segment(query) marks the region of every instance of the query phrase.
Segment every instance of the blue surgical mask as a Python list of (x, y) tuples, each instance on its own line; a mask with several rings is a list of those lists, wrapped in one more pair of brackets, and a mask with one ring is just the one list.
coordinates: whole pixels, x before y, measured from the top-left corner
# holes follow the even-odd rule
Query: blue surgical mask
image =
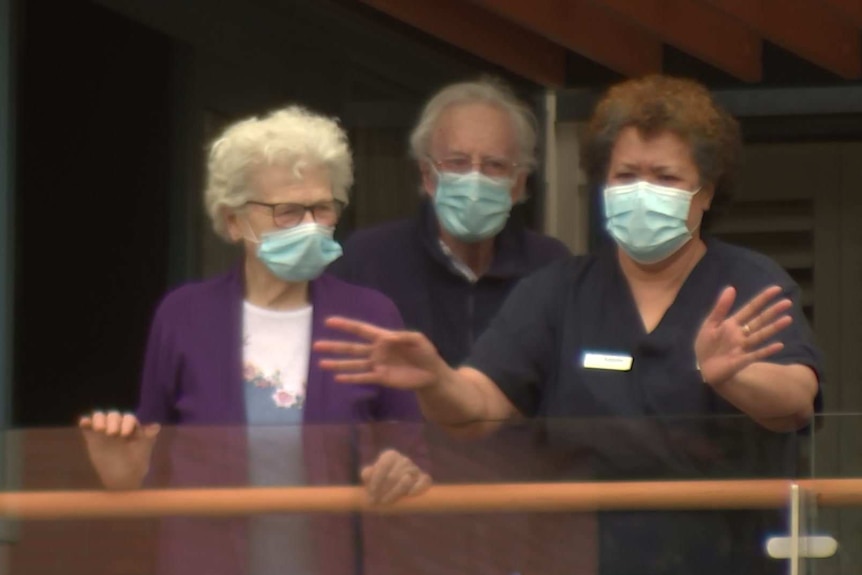
[(329, 264), (342, 255), (342, 248), (333, 238), (333, 228), (312, 222), (307, 222), (290, 228), (276, 230), (262, 234), (257, 250), (257, 256), (273, 274), (285, 281), (294, 282), (308, 281), (317, 278)]
[(434, 200), (436, 214), (443, 228), (455, 237), (466, 242), (476, 242), (494, 236), (502, 230), (506, 223), (512, 206), (511, 193), (513, 180), (506, 178), (493, 178), (476, 171), (465, 174), (461, 174), (445, 172), (437, 173), (437, 185)]
[(604, 191), (604, 206), (607, 229), (616, 242), (631, 258), (640, 263), (649, 264), (660, 262), (675, 253), (692, 238), (692, 234), (686, 225), (692, 199), (699, 189), (693, 193), (685, 190), (657, 185), (644, 181), (631, 184), (607, 187)]

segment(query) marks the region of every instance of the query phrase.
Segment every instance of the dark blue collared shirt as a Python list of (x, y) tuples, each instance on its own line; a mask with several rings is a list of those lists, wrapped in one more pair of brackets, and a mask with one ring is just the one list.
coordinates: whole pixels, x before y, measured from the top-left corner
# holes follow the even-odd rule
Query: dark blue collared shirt
[[(491, 378), (524, 416), (544, 418), (546, 440), (565, 464), (579, 475), (558, 479), (644, 480), (782, 477), (795, 475), (796, 434), (767, 432), (704, 384), (696, 365), (694, 343), (697, 332), (726, 286), (736, 287), (738, 308), (768, 286), (779, 285), (794, 304), (790, 312), (794, 322), (777, 337), (785, 347), (766, 361), (809, 366), (820, 378), (823, 362), (801, 308), (799, 288), (779, 266), (765, 256), (709, 238), (706, 253), (688, 277), (656, 329), (646, 332), (629, 286), (619, 266), (614, 248), (606, 249), (594, 256), (574, 257), (552, 265), (521, 282), (477, 344), (466, 363)], [(769, 531), (783, 528), (778, 513), (722, 512), (618, 512), (599, 515), (600, 574), (607, 575), (638, 573), (642, 575), (750, 573), (770, 573), (785, 566), (764, 557), (763, 543)]]
[(451, 365), (457, 365), (466, 358), (473, 344), (485, 329), (519, 280), (553, 261), (569, 255), (567, 248), (558, 240), (524, 229), (511, 220), (495, 239), (494, 258), (488, 271), (474, 282), (468, 279), (441, 249), (437, 220), (431, 202), (422, 203), (418, 217), (385, 224), (355, 232), (344, 245), (344, 256), (332, 264), (329, 271), (349, 282), (376, 289), (394, 301), (404, 319), (407, 328), (424, 333), (434, 344), (443, 358)]

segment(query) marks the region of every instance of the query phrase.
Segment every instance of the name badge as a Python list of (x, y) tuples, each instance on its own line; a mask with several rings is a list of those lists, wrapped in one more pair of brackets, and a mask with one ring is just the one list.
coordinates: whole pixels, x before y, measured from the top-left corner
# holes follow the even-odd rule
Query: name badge
[(630, 371), (632, 366), (633, 360), (632, 356), (624, 354), (610, 354), (591, 352), (585, 352), (583, 355), (583, 367), (586, 369), (593, 369), (617, 371)]

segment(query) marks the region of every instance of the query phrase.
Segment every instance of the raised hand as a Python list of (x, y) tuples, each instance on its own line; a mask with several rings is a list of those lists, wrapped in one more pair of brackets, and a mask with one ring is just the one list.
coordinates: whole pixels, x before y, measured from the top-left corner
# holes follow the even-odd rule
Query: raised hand
[(133, 414), (121, 414), (115, 411), (106, 413), (97, 411), (80, 419), (79, 426), (82, 430), (89, 458), (94, 468), (105, 486), (110, 489), (130, 489), (139, 487), (149, 467), (154, 444), (160, 429), (159, 424), (141, 425)]
[(448, 367), (429, 340), (422, 333), (388, 330), (363, 322), (337, 317), (326, 319), (326, 326), (358, 337), (361, 341), (321, 340), (314, 343), (314, 349), (321, 353), (350, 357), (350, 359), (321, 359), (320, 366), (324, 369), (337, 372), (336, 380), (343, 383), (377, 384), (395, 388), (415, 390), (434, 385)]
[(782, 287), (772, 286), (762, 291), (734, 314), (728, 317), (736, 297), (736, 289), (729, 287), (722, 291), (713, 309), (703, 323), (695, 341), (695, 354), (704, 381), (711, 385), (718, 385), (730, 379), (743, 369), (755, 362), (761, 361), (780, 351), (784, 347), (781, 342), (766, 343), (792, 323), (792, 318), (785, 313), (792, 307), (792, 302), (785, 298), (775, 301), (782, 292)]

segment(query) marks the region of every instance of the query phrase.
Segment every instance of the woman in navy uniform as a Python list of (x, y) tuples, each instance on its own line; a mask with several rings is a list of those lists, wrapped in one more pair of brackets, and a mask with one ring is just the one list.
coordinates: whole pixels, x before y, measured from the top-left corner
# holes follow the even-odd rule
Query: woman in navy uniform
[[(340, 382), (373, 383), (415, 390), (426, 418), (441, 425), (487, 431), (514, 417), (543, 417), (548, 443), (580, 469), (587, 460), (591, 478), (613, 480), (784, 475), (792, 473), (794, 432), (807, 425), (820, 402), (821, 358), (800, 305), (800, 289), (769, 257), (700, 234), (707, 215), (729, 197), (742, 146), (737, 122), (717, 106), (706, 88), (692, 81), (651, 75), (614, 86), (597, 105), (584, 144), (584, 164), (593, 189), (601, 190), (607, 230), (615, 242), (593, 255), (567, 258), (521, 281), (461, 368), (450, 369), (421, 334), (391, 331), (342, 318), (330, 318), (329, 326), (363, 337), (366, 343), (316, 342), (317, 350), (344, 357), (322, 361), (323, 367), (337, 371)], [(767, 530), (781, 528), (775, 517), (755, 512), (635, 512), (601, 513), (598, 518), (599, 567), (602, 574), (653, 573), (761, 573), (782, 567), (763, 558), (762, 544)]]

